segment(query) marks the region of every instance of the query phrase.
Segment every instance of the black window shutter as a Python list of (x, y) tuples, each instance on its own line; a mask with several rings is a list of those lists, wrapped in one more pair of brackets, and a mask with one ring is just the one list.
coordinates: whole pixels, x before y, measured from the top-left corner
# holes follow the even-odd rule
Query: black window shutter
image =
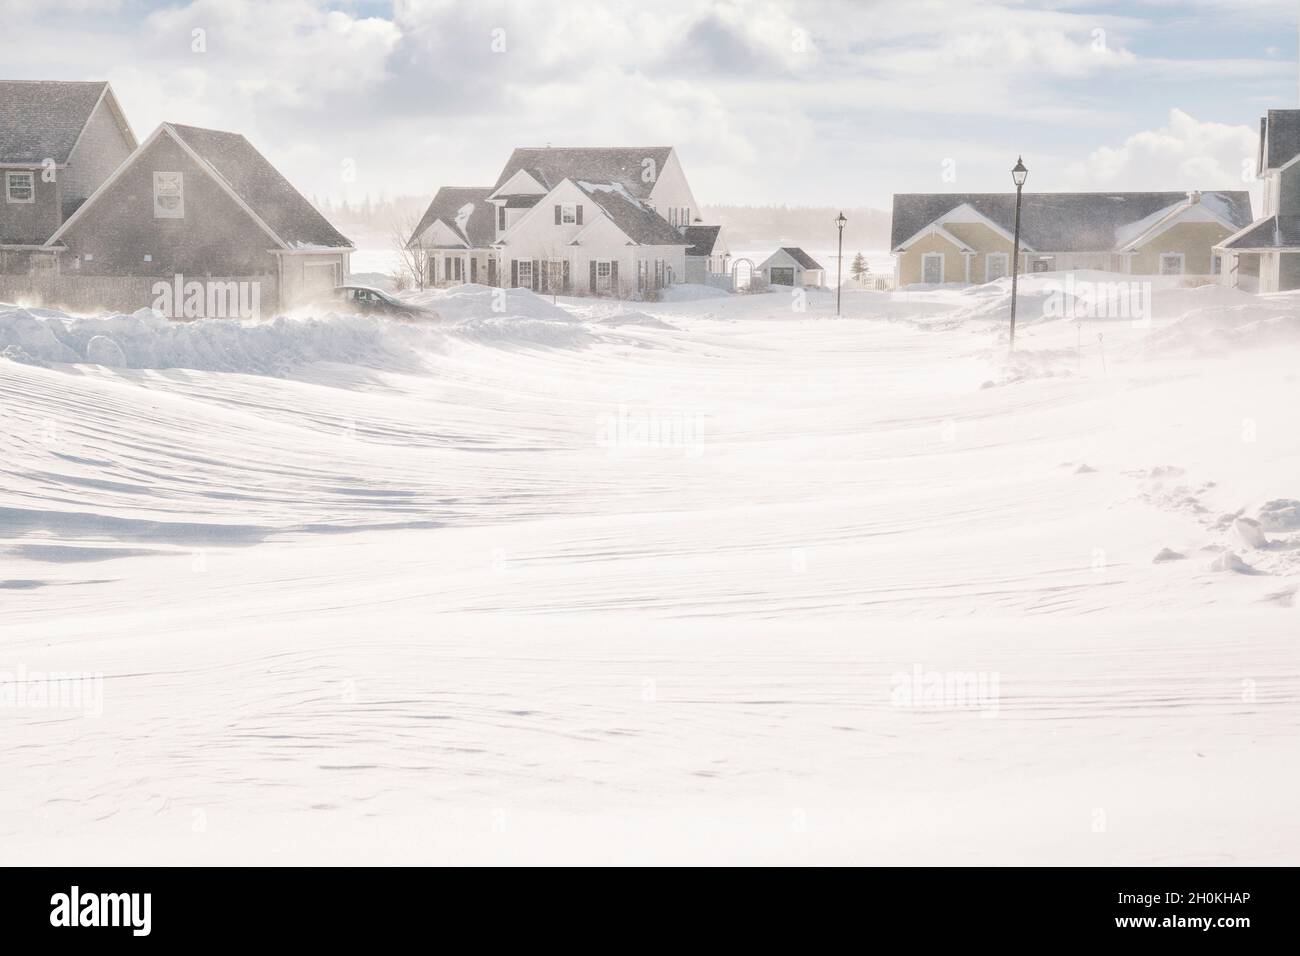
[(506, 227), (506, 209), (505, 205), (499, 206), (499, 230), (504, 231)]
[(554, 225), (561, 225), (562, 208), (561, 205), (557, 204), (554, 207)]
[(511, 260), (511, 277), (510, 286), (513, 288), (518, 286), (518, 260)]
[(595, 260), (590, 260), (590, 269), (589, 290), (592, 294), (596, 294), (597, 272), (597, 264)]
[(540, 260), (532, 260), (532, 288), (535, 292), (539, 290), (540, 268)]
[(576, 208), (576, 225), (583, 225), (583, 206), (579, 203)]
[(618, 295), (618, 261), (611, 261), (611, 273), (610, 277), (611, 287), (611, 293), (616, 296)]
[(566, 259), (563, 263), (563, 290), (567, 293), (570, 288), (570, 262)]

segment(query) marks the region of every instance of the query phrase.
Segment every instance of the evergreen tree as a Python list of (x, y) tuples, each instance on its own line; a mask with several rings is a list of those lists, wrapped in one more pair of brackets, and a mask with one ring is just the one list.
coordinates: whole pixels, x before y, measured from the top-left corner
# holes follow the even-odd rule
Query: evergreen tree
[(855, 255), (851, 265), (851, 276), (856, 279), (860, 280), (871, 272), (865, 258), (861, 252)]

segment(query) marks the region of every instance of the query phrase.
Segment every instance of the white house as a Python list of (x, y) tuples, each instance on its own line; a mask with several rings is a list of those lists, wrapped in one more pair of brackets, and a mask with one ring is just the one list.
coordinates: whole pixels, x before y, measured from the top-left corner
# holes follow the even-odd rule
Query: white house
[(782, 247), (758, 266), (758, 271), (769, 285), (808, 286), (820, 286), (824, 284), (824, 268), (799, 247)]
[(430, 280), (439, 285), (468, 281), (545, 291), (624, 296), (643, 294), (686, 279), (687, 227), (698, 218), (699, 208), (673, 148), (545, 148), (516, 148), (492, 187), (440, 189), (410, 240), (430, 252)]
[(691, 244), (685, 252), (686, 272), (686, 282), (706, 285), (717, 280), (717, 284), (725, 284), (729, 288), (731, 252), (722, 227), (718, 225), (705, 225), (696, 223), (687, 227), (683, 235)]

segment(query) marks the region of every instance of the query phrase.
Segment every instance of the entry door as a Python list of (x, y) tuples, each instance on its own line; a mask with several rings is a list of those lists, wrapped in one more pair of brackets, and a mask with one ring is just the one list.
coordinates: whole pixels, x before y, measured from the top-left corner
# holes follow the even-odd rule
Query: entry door
[(925, 254), (923, 258), (923, 273), (922, 282), (929, 284), (938, 284), (943, 282), (943, 258), (941, 254)]

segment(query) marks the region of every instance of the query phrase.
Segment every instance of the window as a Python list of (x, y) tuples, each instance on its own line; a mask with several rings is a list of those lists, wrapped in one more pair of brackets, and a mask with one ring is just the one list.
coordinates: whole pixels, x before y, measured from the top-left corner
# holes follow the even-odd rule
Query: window
[(1211, 275), (1222, 275), (1222, 256), (1216, 253), (1211, 256)]
[(940, 253), (924, 253), (922, 257), (922, 282), (929, 284), (941, 284), (944, 280), (944, 255)]
[(1160, 257), (1160, 275), (1182, 275), (1184, 271), (1184, 255), (1181, 253), (1162, 253)]
[(601, 261), (596, 263), (596, 289), (598, 293), (609, 293), (611, 285), (611, 263), (607, 261)]
[(532, 288), (533, 283), (532, 278), (532, 264), (531, 260), (518, 260), (517, 266), (518, 270), (517, 278), (519, 287)]
[(985, 281), (990, 282), (1009, 274), (1009, 253), (989, 253), (986, 257), (986, 272)]
[(160, 219), (184, 219), (183, 174), (179, 172), (156, 172), (154, 174), (154, 217)]
[(562, 215), (561, 220), (563, 224), (576, 224), (577, 220), (576, 204), (563, 204), (561, 207)]
[(6, 202), (11, 203), (34, 203), (34, 173), (29, 171), (8, 171), (5, 176), (6, 184)]
[(506, 228), (506, 206), (503, 204), (498, 207), (498, 231), (504, 232)]

